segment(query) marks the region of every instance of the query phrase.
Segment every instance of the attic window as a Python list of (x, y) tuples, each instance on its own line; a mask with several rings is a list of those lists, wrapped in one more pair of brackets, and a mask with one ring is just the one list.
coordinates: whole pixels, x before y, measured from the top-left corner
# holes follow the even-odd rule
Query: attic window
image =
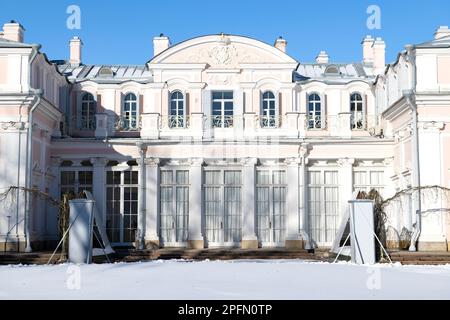
[(325, 70), (325, 74), (332, 75), (339, 75), (340, 73), (337, 66), (333, 65), (328, 66)]
[(98, 73), (99, 78), (100, 77), (113, 77), (114, 75), (113, 70), (112, 72), (111, 68), (107, 67), (101, 67)]

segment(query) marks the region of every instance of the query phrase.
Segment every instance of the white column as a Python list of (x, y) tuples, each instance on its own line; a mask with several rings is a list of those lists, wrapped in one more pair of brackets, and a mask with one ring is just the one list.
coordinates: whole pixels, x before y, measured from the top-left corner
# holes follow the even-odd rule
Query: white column
[(257, 163), (257, 158), (247, 158), (240, 161), (243, 166), (243, 183), (242, 206), (242, 240), (241, 245), (243, 249), (258, 249), (258, 241), (255, 230), (255, 216), (256, 212), (255, 207), (255, 166)]
[(106, 174), (105, 167), (107, 163), (107, 159), (100, 157), (96, 158), (91, 158), (91, 162), (93, 165), (93, 196), (96, 202), (96, 206), (98, 211), (102, 216), (105, 222), (105, 215), (106, 217), (105, 209), (106, 197), (105, 199), (106, 194), (105, 190), (106, 180)]
[(309, 214), (308, 205), (308, 183), (307, 170), (308, 158), (307, 158), (309, 150), (308, 145), (302, 145), (300, 150), (301, 162), (299, 172), (300, 195), (299, 199), (300, 203), (299, 205), (300, 209), (300, 230), (304, 245), (304, 248), (308, 250), (313, 249), (310, 239), (309, 230), (309, 219), (308, 212)]
[(296, 157), (297, 158), (290, 158), (286, 159), (287, 169), (287, 227), (286, 248), (302, 248), (302, 239), (300, 235), (299, 206), (300, 208), (299, 199), (300, 194), (299, 191), (299, 170), (300, 158)]
[(339, 171), (338, 173), (340, 189), (339, 188), (340, 204), (340, 215), (338, 221), (341, 219), (344, 212), (349, 209), (348, 201), (352, 200), (353, 188), (353, 166), (355, 159), (348, 158), (338, 159)]
[(146, 180), (146, 192), (145, 203), (146, 207), (145, 230), (145, 242), (147, 247), (157, 248), (159, 247), (158, 224), (159, 200), (159, 158), (145, 158), (146, 170), (145, 174)]
[(189, 221), (188, 225), (189, 231), (189, 235), (188, 239), (190, 247), (196, 249), (200, 249), (204, 248), (204, 239), (202, 233), (202, 169), (203, 159), (199, 158), (190, 159), (190, 163), (189, 180), (190, 185), (189, 194)]
[(137, 161), (139, 168), (139, 178), (138, 201), (138, 228), (136, 238), (137, 236), (137, 248), (141, 250), (145, 248), (145, 229), (146, 209), (145, 205), (146, 175), (146, 166), (145, 162), (146, 152), (146, 148), (142, 144), (138, 144), (140, 158)]

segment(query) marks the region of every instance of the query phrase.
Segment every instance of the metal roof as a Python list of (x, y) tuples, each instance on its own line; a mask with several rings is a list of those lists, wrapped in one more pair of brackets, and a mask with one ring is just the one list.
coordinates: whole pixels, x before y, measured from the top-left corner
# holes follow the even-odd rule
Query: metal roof
[(20, 42), (13, 41), (6, 39), (0, 37), (0, 47), (19, 48), (29, 48), (33, 46), (33, 45)]
[[(320, 81), (328, 83), (342, 83), (344, 84), (356, 80), (373, 80), (374, 78), (372, 67), (364, 65), (360, 63), (341, 64), (337, 63), (320, 64), (316, 63), (300, 63), (297, 69), (294, 73), (294, 81), (297, 82)], [(339, 73), (327, 73), (327, 69), (332, 66), (336, 67)]]
[[(153, 74), (147, 69), (146, 65), (87, 65), (73, 66), (67, 63), (58, 64), (58, 69), (62, 74), (66, 75), (71, 82), (80, 82), (89, 80), (100, 83), (120, 83), (128, 81), (134, 81), (142, 83), (146, 83), (153, 82)], [(101, 70), (108, 72), (100, 73)]]
[(417, 48), (450, 48), (450, 36), (447, 36), (439, 39), (435, 39), (430, 41), (428, 41), (414, 46)]

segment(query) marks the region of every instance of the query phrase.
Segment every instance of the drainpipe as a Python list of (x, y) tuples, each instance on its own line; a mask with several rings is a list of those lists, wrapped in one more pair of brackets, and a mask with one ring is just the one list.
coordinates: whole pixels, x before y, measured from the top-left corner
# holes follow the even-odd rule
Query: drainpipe
[(411, 108), (412, 112), (412, 120), (413, 142), (415, 148), (414, 157), (414, 170), (416, 173), (415, 185), (418, 189), (418, 193), (416, 211), (416, 224), (415, 229), (411, 238), (411, 243), (408, 251), (417, 251), (417, 247), (416, 245), (421, 233), (422, 226), (421, 209), (421, 180), (420, 167), (418, 121), (418, 114), (417, 105), (414, 96), (416, 91), (417, 80), (415, 46), (413, 45), (406, 45), (405, 48), (407, 52), (407, 57), (410, 63), (412, 75), (411, 76), (412, 81), (411, 86), (411, 90), (404, 91), (404, 96), (406, 97), (407, 101)]
[[(32, 167), (32, 153), (33, 121), (33, 111), (37, 108), (41, 101), (43, 91), (40, 89), (36, 90), (32, 89), (31, 82), (32, 68), (32, 64), (34, 60), (39, 53), (40, 45), (32, 45), (33, 50), (29, 61), (28, 72), (28, 78), (29, 88), (30, 92), (34, 92), (35, 97), (37, 98), (31, 108), (28, 112), (27, 153), (26, 170), (26, 188), (29, 189), (31, 188), (32, 175), (33, 170)], [(25, 205), (26, 205), (24, 221), (25, 227), (25, 231), (26, 243), (25, 252), (32, 252), (30, 240), (30, 218), (31, 196), (25, 191)]]

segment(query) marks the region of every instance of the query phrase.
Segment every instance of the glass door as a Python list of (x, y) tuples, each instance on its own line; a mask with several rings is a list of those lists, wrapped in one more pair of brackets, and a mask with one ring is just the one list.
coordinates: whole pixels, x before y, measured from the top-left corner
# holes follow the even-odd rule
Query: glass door
[(106, 230), (111, 243), (114, 245), (131, 245), (135, 240), (137, 227), (138, 205), (138, 171), (107, 171), (106, 199)]
[(208, 246), (232, 246), (238, 244), (241, 240), (241, 171), (237, 170), (207, 170), (204, 175), (204, 190), (205, 232), (206, 238), (208, 242)]
[(257, 213), (256, 217), (257, 231), (257, 235), (261, 246), (284, 246), (286, 231), (286, 172), (282, 170), (257, 170), (257, 180), (256, 209)]
[(189, 170), (162, 170), (161, 175), (160, 196), (161, 200), (160, 207), (160, 215), (161, 219), (160, 228), (161, 239), (163, 246), (180, 246), (185, 245), (188, 239), (188, 227), (189, 205)]

